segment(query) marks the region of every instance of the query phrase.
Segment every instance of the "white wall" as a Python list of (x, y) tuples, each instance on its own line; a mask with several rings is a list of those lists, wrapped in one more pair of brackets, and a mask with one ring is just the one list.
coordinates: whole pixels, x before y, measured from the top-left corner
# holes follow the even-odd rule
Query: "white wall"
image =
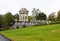
[[(28, 14), (20, 14), (19, 19), (19, 21), (28, 21)], [(25, 20), (26, 15), (27, 17)], [(24, 20), (23, 18), (24, 16)]]

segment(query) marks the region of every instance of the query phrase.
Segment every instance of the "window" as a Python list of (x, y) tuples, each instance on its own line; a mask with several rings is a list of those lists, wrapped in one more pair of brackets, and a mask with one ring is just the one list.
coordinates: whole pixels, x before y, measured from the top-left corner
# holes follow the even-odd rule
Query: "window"
[(27, 20), (27, 16), (25, 16), (25, 20)]
[(19, 20), (22, 20), (22, 16), (21, 19)]

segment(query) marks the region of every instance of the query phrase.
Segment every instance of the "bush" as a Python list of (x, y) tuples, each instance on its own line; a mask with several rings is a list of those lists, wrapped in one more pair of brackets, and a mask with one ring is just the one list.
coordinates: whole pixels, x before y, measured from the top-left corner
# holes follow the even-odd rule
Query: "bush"
[(9, 27), (7, 26), (2, 26), (0, 29), (0, 31), (9, 30)]
[(46, 23), (44, 24), (38, 24), (33, 26), (44, 26), (48, 24)]
[(18, 29), (20, 27), (17, 26), (16, 28)]
[(23, 25), (23, 28), (27, 27), (25, 26), (27, 25)]
[(55, 21), (57, 22), (53, 22), (49, 23), (49, 25), (56, 24), (60, 24), (60, 21)]

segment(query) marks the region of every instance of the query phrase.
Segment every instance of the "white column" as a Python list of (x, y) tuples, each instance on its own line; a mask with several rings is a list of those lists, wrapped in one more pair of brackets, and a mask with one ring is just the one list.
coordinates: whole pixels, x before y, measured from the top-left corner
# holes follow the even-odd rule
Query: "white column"
[(24, 22), (25, 20), (25, 15), (24, 17)]
[(23, 20), (23, 15), (22, 17), (22, 22)]
[(27, 15), (27, 22), (28, 20), (28, 13)]
[(19, 15), (19, 22), (20, 20), (20, 13)]

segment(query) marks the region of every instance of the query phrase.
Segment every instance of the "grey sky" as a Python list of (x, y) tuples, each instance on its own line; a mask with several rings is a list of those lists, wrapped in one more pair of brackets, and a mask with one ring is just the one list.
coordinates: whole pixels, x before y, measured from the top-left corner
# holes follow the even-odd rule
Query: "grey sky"
[(18, 11), (22, 8), (27, 8), (29, 11), (29, 15), (33, 14), (31, 13), (33, 12), (31, 12), (33, 8), (34, 8), (38, 9), (38, 7), (41, 11), (46, 13), (47, 15), (52, 12), (58, 12), (56, 11), (60, 10), (60, 0), (0, 0), (0, 14), (4, 14), (9, 11), (13, 13), (14, 14), (18, 13)]

